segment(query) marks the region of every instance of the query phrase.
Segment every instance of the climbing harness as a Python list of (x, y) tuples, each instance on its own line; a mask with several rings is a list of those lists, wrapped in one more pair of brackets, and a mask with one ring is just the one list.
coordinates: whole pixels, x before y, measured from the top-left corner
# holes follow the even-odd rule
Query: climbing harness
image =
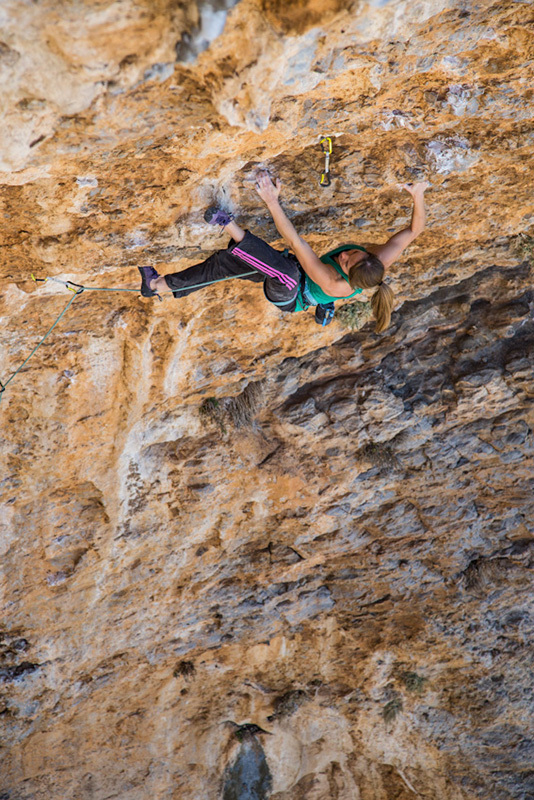
[[(85, 291), (128, 292), (134, 292), (139, 295), (139, 290), (134, 289), (103, 287), (89, 287), (78, 284), (71, 281), (66, 281), (55, 277), (37, 278), (31, 273), (32, 280), (36, 283), (54, 282), (64, 286), (74, 294), (58, 316), (50, 328), (19, 367), (15, 370), (5, 382), (0, 381), (0, 402), (8, 385), (23, 368), (44, 342), (56, 326), (67, 311), (75, 299)], [(188, 289), (195, 289), (234, 278), (241, 278), (256, 274), (254, 270), (239, 275), (226, 277), (186, 287)], [(174, 292), (170, 289), (160, 294), (167, 294)]]
[(329, 137), (323, 137), (320, 141), (320, 145), (323, 152), (325, 156), (325, 164), (323, 173), (321, 174), (320, 185), (326, 187), (330, 185), (330, 173), (329, 169), (330, 165), (330, 157), (332, 153), (332, 139)]

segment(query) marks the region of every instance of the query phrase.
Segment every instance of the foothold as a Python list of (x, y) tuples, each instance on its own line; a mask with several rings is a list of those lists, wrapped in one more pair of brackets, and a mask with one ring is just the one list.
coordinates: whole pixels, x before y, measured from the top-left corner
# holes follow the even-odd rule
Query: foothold
[(34, 147), (45, 139), (45, 135), (41, 133), (41, 135), (37, 137), (37, 138), (30, 142), (29, 147), (32, 148)]

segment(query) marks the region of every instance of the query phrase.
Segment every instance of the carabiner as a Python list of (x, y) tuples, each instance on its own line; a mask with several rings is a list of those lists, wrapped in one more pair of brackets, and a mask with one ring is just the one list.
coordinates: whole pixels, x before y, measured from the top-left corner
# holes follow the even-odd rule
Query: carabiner
[[(320, 144), (324, 153), (330, 155), (332, 152), (332, 139), (329, 137), (324, 137), (320, 140)], [(325, 142), (327, 143), (325, 147)]]
[(77, 295), (83, 293), (85, 287), (82, 286), (74, 283), (70, 281), (66, 281), (65, 284), (67, 289)]

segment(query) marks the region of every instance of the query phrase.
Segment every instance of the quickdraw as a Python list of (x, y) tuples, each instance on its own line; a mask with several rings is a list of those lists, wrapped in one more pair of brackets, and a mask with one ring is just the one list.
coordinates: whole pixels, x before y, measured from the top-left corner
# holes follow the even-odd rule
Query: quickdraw
[(329, 137), (324, 137), (320, 139), (320, 144), (322, 151), (325, 156), (325, 164), (323, 173), (321, 174), (320, 185), (327, 188), (331, 183), (329, 166), (330, 168), (330, 157), (332, 153), (332, 139)]

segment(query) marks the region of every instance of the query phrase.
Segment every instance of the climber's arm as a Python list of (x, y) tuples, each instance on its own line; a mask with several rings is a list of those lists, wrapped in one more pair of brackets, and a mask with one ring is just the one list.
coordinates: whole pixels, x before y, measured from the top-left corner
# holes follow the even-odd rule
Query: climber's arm
[(426, 181), (413, 184), (405, 184), (401, 187), (406, 190), (413, 198), (413, 207), (411, 223), (409, 227), (398, 232), (391, 237), (383, 245), (373, 245), (368, 247), (368, 250), (376, 255), (382, 262), (387, 269), (399, 256), (403, 251), (425, 228), (426, 220), (426, 215), (424, 203), (424, 193), (430, 184)]
[(354, 292), (346, 280), (330, 265), (325, 264), (321, 261), (307, 242), (299, 235), (281, 207), (278, 199), (281, 188), (281, 183), (278, 178), (275, 185), (267, 173), (260, 173), (257, 179), (257, 191), (268, 207), (278, 231), (285, 241), (293, 251), (306, 274), (328, 294), (337, 297), (348, 296)]

